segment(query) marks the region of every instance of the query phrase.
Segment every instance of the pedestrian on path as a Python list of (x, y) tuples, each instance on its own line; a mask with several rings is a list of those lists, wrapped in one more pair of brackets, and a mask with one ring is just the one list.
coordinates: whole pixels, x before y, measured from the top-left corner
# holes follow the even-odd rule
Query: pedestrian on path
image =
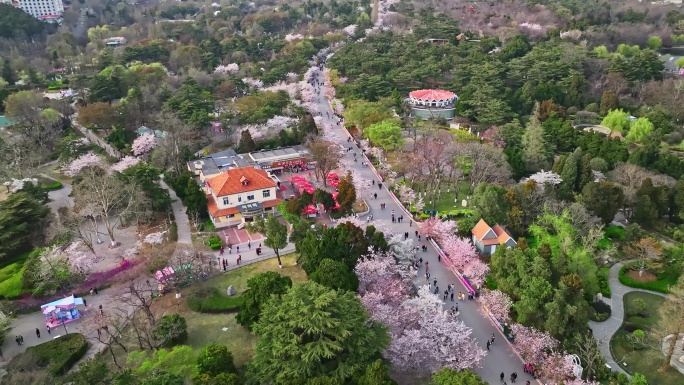
[(21, 345), (20, 339), (18, 335), (15, 337), (16, 344), (17, 343), (19, 345)]
[(489, 339), (486, 343), (486, 347), (489, 352), (490, 349), (490, 344)]
[(493, 333), (491, 339), (491, 344), (493, 344), (495, 340), (495, 336)]
[(24, 342), (24, 339), (22, 335), (19, 335), (20, 343), (22, 346)]
[(46, 325), (46, 328), (49, 335), (51, 334), (51, 329), (49, 325)]
[(439, 292), (439, 288), (440, 287), (436, 286), (434, 292), (434, 294), (438, 294)]
[(375, 180), (372, 180), (372, 184), (374, 187), (375, 183)]
[(437, 285), (437, 279), (434, 279), (433, 283), (435, 284), (433, 285)]
[(438, 262), (441, 262), (441, 254), (438, 254), (437, 258), (438, 256)]
[(374, 193), (374, 199), (378, 200), (377, 199), (377, 193)]
[(99, 308), (99, 309), (101, 313), (102, 316), (103, 314), (103, 307), (100, 303)]
[(97, 286), (96, 288), (95, 286), (94, 291), (95, 295), (99, 295), (98, 290)]
[(40, 338), (40, 331), (37, 327), (36, 329), (36, 332), (37, 338)]
[(429, 267), (429, 262), (427, 262), (426, 261), (425, 266), (426, 271), (428, 271)]
[(91, 288), (90, 293), (91, 297), (94, 293), (94, 288)]
[(85, 307), (87, 307), (87, 302), (85, 298), (83, 298), (83, 302)]
[(248, 249), (252, 250), (251, 249), (251, 242), (252, 241), (248, 242)]
[(503, 381), (505, 376), (504, 372), (501, 372), (500, 377), (500, 381)]
[(455, 293), (451, 292), (450, 297), (451, 302), (454, 302), (454, 294)]
[(448, 290), (445, 290), (443, 294), (443, 300), (446, 301), (448, 294)]
[(431, 291), (432, 286), (431, 283), (428, 282), (428, 291)]
[(239, 244), (236, 248), (238, 254), (240, 251), (240, 249)]

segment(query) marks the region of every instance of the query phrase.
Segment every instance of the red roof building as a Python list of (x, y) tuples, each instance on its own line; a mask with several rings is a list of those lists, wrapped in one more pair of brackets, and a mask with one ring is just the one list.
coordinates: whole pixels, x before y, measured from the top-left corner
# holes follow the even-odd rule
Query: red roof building
[(410, 103), (414, 106), (439, 107), (448, 107), (453, 105), (459, 98), (452, 92), (444, 90), (424, 89), (413, 91), (409, 94), (410, 99)]
[(491, 228), (482, 218), (471, 231), (473, 244), (479, 252), (485, 255), (489, 255), (493, 254), (498, 246), (512, 247), (518, 244), (507, 231), (497, 224)]

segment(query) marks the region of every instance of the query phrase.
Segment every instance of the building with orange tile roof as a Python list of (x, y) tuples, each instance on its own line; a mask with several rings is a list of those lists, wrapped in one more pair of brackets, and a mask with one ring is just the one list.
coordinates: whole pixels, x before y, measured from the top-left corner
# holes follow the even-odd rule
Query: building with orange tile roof
[(251, 221), (256, 217), (261, 215), (275, 212), (275, 207), (284, 200), (279, 196), (277, 184), (271, 176), (265, 171), (251, 166), (238, 168), (233, 168), (205, 180), (206, 186), (209, 213), (213, 223), (217, 227), (235, 226)]
[(484, 255), (490, 255), (494, 253), (498, 246), (513, 247), (518, 244), (504, 228), (497, 224), (491, 227), (482, 219), (481, 219), (471, 231), (473, 244), (480, 253)]

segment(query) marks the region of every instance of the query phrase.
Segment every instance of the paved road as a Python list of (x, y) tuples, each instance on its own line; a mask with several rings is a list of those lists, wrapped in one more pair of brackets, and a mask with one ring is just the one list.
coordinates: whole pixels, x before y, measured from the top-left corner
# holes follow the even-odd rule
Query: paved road
[[(491, 384), (499, 383), (499, 373), (504, 372), (507, 380), (512, 372), (518, 372), (518, 383), (524, 384), (526, 380), (533, 381), (532, 377), (523, 372), (523, 364), (503, 336), (487, 317), (483, 316), (479, 311), (477, 301), (461, 301), (459, 306), (460, 318), (473, 330), (472, 334), (484, 350), (486, 342), (493, 334), (497, 335), (495, 342), (484, 361), (483, 367), (475, 370), (483, 379)], [(408, 231), (412, 238), (417, 242), (414, 233), (417, 229), (416, 224), (409, 225), (408, 215), (404, 214), (404, 223), (391, 223), (391, 211), (395, 210), (395, 216), (402, 215), (403, 211), (399, 204), (390, 195), (385, 184), (382, 188), (377, 190), (378, 197), (368, 201), (373, 220), (381, 221), (396, 234), (402, 234)], [(424, 241), (417, 244), (427, 244), (429, 252), (421, 253), (424, 261), (428, 261), (430, 265), (431, 280), (436, 278), (442, 293), (449, 283), (455, 284), (455, 291), (468, 292), (457, 278), (444, 266), (438, 262), (436, 250), (426, 242)], [(335, 119), (329, 104), (324, 98), (319, 90), (314, 102), (318, 104), (319, 109), (326, 120), (326, 112), (330, 113), (329, 121), (335, 128)], [(353, 163), (353, 169), (363, 177), (376, 180), (376, 187), (378, 181), (376, 176), (370, 167), (362, 167), (359, 159), (359, 163)], [(344, 141), (340, 144), (346, 147), (353, 146), (355, 152), (361, 157), (361, 151), (352, 143), (346, 143), (348, 133), (340, 126), (334, 130)], [(414, 281), (418, 285), (427, 285), (424, 275), (424, 269)], [(444, 309), (451, 309), (452, 303), (448, 302), (444, 304)], [(386, 203), (386, 209), (380, 210), (380, 203)], [(351, 152), (343, 155), (354, 157)]]
[(627, 293), (636, 291), (643, 292), (665, 297), (665, 294), (648, 290), (628, 287), (619, 282), (619, 271), (625, 264), (633, 261), (625, 261), (621, 263), (617, 263), (611, 267), (609, 275), (609, 284), (611, 291), (611, 298), (604, 298), (604, 301), (611, 306), (611, 317), (607, 320), (603, 322), (599, 322), (589, 321), (589, 327), (593, 330), (593, 335), (597, 341), (601, 352), (607, 363), (614, 371), (618, 371), (627, 374), (614, 360), (610, 351), (610, 340), (615, 333), (622, 325), (624, 318), (624, 303), (623, 298)]

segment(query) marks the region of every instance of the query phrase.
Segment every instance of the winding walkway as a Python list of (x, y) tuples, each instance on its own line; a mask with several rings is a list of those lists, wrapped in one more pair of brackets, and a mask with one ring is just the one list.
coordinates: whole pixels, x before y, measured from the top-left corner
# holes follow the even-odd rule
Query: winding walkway
[(626, 264), (632, 262), (632, 260), (617, 263), (610, 268), (609, 279), (609, 284), (611, 291), (611, 298), (604, 298), (604, 302), (610, 305), (611, 309), (611, 316), (607, 321), (599, 322), (589, 321), (589, 327), (592, 329), (594, 338), (597, 340), (599, 348), (608, 365), (611, 367), (611, 370), (627, 374), (614, 360), (610, 348), (610, 341), (612, 337), (619, 329), (622, 325), (624, 320), (624, 297), (627, 293), (634, 292), (643, 292), (660, 296), (666, 297), (665, 294), (648, 290), (629, 287), (620, 283), (619, 278), (620, 269)]
[(183, 244), (192, 245), (191, 231), (189, 219), (186, 213), (186, 209), (181, 201), (178, 197), (173, 189), (168, 186), (162, 178), (159, 182), (161, 187), (168, 191), (171, 199), (173, 200), (172, 207), (177, 228), (178, 239), (177, 242)]

